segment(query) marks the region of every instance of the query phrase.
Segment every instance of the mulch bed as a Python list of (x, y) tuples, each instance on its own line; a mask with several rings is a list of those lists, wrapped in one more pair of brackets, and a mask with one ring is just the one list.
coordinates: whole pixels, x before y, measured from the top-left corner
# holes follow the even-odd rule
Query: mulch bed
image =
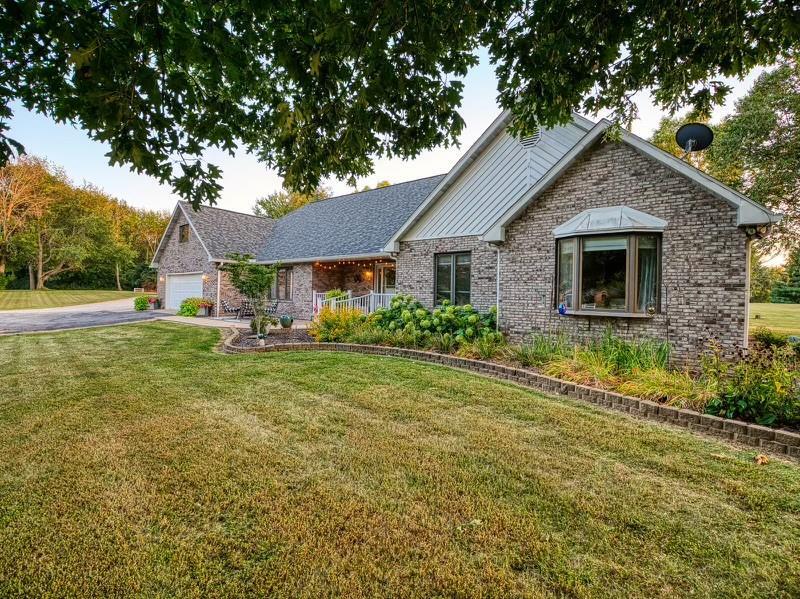
[[(273, 345), (289, 343), (306, 343), (315, 342), (305, 329), (280, 329), (271, 329), (264, 341), (264, 345)], [(261, 345), (258, 338), (249, 331), (242, 331), (231, 343), (234, 345), (242, 347), (256, 347)]]

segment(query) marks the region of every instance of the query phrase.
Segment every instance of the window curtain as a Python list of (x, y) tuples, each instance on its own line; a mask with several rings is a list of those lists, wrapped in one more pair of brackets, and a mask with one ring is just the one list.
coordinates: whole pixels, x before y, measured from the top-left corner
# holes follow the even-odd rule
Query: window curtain
[(641, 237), (639, 240), (639, 254), (638, 258), (639, 266), (638, 303), (638, 312), (646, 312), (648, 305), (655, 304), (657, 293), (657, 242), (655, 238), (649, 237)]

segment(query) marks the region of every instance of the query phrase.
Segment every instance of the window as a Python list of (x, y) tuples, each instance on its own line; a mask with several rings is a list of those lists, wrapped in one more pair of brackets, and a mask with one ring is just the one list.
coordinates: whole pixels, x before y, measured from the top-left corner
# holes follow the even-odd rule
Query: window
[(606, 311), (612, 313), (651, 313), (659, 311), (660, 263), (660, 234), (633, 234), (597, 235), (559, 239), (557, 243), (557, 305), (563, 304), (569, 309), (581, 311)]
[(291, 300), (292, 294), (292, 268), (282, 268), (277, 271), (272, 288), (269, 295), (270, 299), (287, 300)]
[(189, 241), (189, 224), (184, 224), (179, 226), (179, 242), (182, 243)]
[(439, 304), (446, 300), (456, 305), (464, 305), (470, 303), (471, 253), (455, 253), (453, 254), (437, 254), (435, 258), (435, 295), (436, 303)]

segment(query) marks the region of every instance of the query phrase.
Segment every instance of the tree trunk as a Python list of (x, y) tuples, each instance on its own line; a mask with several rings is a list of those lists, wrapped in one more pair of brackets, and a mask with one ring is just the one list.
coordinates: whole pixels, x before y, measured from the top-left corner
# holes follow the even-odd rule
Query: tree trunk
[(28, 263), (29, 285), (29, 290), (34, 290), (36, 285), (35, 278), (35, 274), (34, 267), (32, 263)]
[(0, 276), (4, 275), (6, 271), (6, 261), (4, 257), (0, 257)]
[(117, 289), (118, 291), (122, 291), (122, 289), (120, 281), (120, 273), (119, 262), (115, 263), (115, 276)]
[(39, 290), (44, 289), (43, 271), (43, 246), (41, 238), (41, 234), (38, 238), (37, 265), (37, 274), (36, 289)]

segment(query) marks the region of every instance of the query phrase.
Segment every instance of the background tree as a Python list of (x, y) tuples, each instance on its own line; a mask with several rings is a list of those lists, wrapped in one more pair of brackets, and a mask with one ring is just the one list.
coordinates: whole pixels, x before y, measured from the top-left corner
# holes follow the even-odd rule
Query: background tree
[[(169, 218), (167, 214), (132, 208), (91, 185), (75, 186), (63, 171), (36, 157), (27, 157), (0, 168), (0, 259), (5, 270), (10, 269), (20, 282), (27, 278), (30, 288), (43, 288), (48, 285), (91, 288), (125, 287), (142, 286), (142, 282), (152, 280), (149, 264)], [(11, 276), (2, 276), (4, 284)]]
[(765, 266), (763, 263), (763, 257), (760, 251), (754, 246), (751, 252), (750, 273), (750, 302), (770, 302), (773, 289), (783, 283), (785, 283), (786, 276), (785, 269), (779, 266)]
[[(776, 231), (758, 245), (765, 250), (790, 250), (800, 242), (800, 67), (794, 57), (781, 62), (775, 69), (763, 73), (744, 97), (736, 103), (733, 113), (717, 124), (711, 124), (716, 138), (708, 150), (692, 153), (689, 158), (692, 164), (784, 216)], [(697, 120), (693, 115), (681, 118), (663, 119), (650, 140), (666, 151), (680, 156), (683, 152), (674, 141), (674, 134), (682, 124)]]
[(368, 185), (363, 186), (360, 191), (369, 191), (369, 190), (381, 188), (390, 186), (392, 184), (387, 180), (383, 180), (377, 182), (374, 188)]
[(285, 189), (270, 194), (262, 198), (258, 199), (253, 207), (254, 214), (271, 218), (277, 219), (308, 204), (331, 197), (331, 190), (326, 187), (319, 186), (310, 193), (304, 193), (296, 192)]
[[(634, 115), (633, 94), (651, 88), (657, 106), (674, 111), (688, 104), (703, 114), (724, 101), (731, 88), (719, 81), (720, 76), (739, 77), (797, 47), (800, 36), (800, 7), (790, 1), (712, 0), (687, 4), (682, 0), (637, 0), (599, 3), (593, 0), (535, 0), (385, 2), (374, 0), (244, 2), (240, 0), (167, 2), (75, 0), (68, 2), (5, 2), (0, 10), (0, 120), (9, 120), (13, 101), (57, 119), (77, 123), (95, 139), (109, 144), (111, 164), (124, 163), (171, 185), (179, 195), (197, 205), (214, 202), (219, 192), (220, 168), (201, 160), (209, 146), (233, 153), (239, 146), (278, 170), (292, 190), (310, 191), (326, 177), (353, 178), (371, 174), (375, 157), (398, 156), (410, 159), (426, 149), (456, 143), (465, 123), (456, 110), (462, 101), (463, 77), (476, 62), (479, 47), (487, 47), (498, 78), (498, 102), (515, 113), (514, 131), (565, 123), (575, 108), (588, 113), (608, 109), (626, 121)], [(3, 132), (8, 123), (0, 123), (0, 163), (21, 148)]]
[(14, 163), (10, 163), (0, 168), (0, 290), (5, 286), (7, 265), (13, 256), (15, 238), (22, 233), (36, 214), (41, 212), (50, 199), (48, 185), (52, 177), (45, 162), (35, 157), (25, 157)]
[(800, 303), (800, 245), (790, 253), (786, 266), (786, 277), (785, 281), (776, 283), (772, 290), (771, 297), (771, 301), (778, 303)]

